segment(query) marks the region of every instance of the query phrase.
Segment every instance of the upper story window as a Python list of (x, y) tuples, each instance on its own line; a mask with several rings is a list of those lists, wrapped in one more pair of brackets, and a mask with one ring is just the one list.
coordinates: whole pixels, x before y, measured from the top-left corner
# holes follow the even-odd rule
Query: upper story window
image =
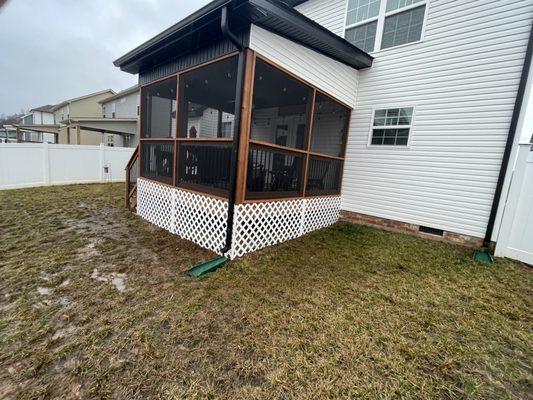
[(348, 0), (348, 4), (346, 20), (345, 38), (353, 44), (364, 51), (371, 52), (421, 40), (428, 0)]

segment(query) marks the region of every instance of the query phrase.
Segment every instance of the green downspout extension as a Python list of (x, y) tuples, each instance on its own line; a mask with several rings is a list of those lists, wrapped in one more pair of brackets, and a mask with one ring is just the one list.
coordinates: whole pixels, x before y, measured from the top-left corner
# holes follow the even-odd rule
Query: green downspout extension
[(225, 257), (219, 257), (203, 263), (198, 264), (190, 268), (187, 272), (187, 274), (193, 277), (199, 277), (210, 272), (212, 272), (223, 266), (227, 263), (228, 259)]

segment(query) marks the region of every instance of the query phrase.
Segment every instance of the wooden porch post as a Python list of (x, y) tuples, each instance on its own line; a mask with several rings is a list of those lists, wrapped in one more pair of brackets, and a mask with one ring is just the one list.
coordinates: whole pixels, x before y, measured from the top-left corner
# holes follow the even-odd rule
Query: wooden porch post
[(20, 129), (20, 127), (17, 127), (16, 130), (16, 139), (17, 143), (23, 142), (22, 141)]
[(81, 143), (81, 136), (80, 127), (79, 123), (76, 127), (77, 140), (77, 144), (80, 145)]
[(237, 182), (235, 203), (238, 204), (243, 203), (245, 199), (248, 156), (250, 133), (251, 116), (253, 95), (253, 83), (256, 59), (255, 52), (248, 49), (246, 60), (243, 93), (241, 115), (241, 121), (239, 143), (239, 151), (237, 163)]

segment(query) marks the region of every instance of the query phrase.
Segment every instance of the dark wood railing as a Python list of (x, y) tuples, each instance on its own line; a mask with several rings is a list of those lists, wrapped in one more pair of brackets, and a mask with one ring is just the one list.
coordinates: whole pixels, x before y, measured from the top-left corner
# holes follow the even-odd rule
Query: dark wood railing
[(126, 167), (125, 203), (127, 208), (131, 209), (135, 209), (137, 204), (137, 179), (138, 173), (139, 151), (139, 146), (138, 144), (135, 150)]

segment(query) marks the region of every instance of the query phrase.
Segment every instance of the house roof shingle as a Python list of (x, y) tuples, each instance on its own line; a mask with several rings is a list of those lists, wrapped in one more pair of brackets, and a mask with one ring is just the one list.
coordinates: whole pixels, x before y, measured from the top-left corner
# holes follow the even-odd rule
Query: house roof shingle
[(35, 111), (48, 112), (52, 112), (54, 105), (48, 105), (41, 106), (39, 107), (33, 108), (29, 111)]

